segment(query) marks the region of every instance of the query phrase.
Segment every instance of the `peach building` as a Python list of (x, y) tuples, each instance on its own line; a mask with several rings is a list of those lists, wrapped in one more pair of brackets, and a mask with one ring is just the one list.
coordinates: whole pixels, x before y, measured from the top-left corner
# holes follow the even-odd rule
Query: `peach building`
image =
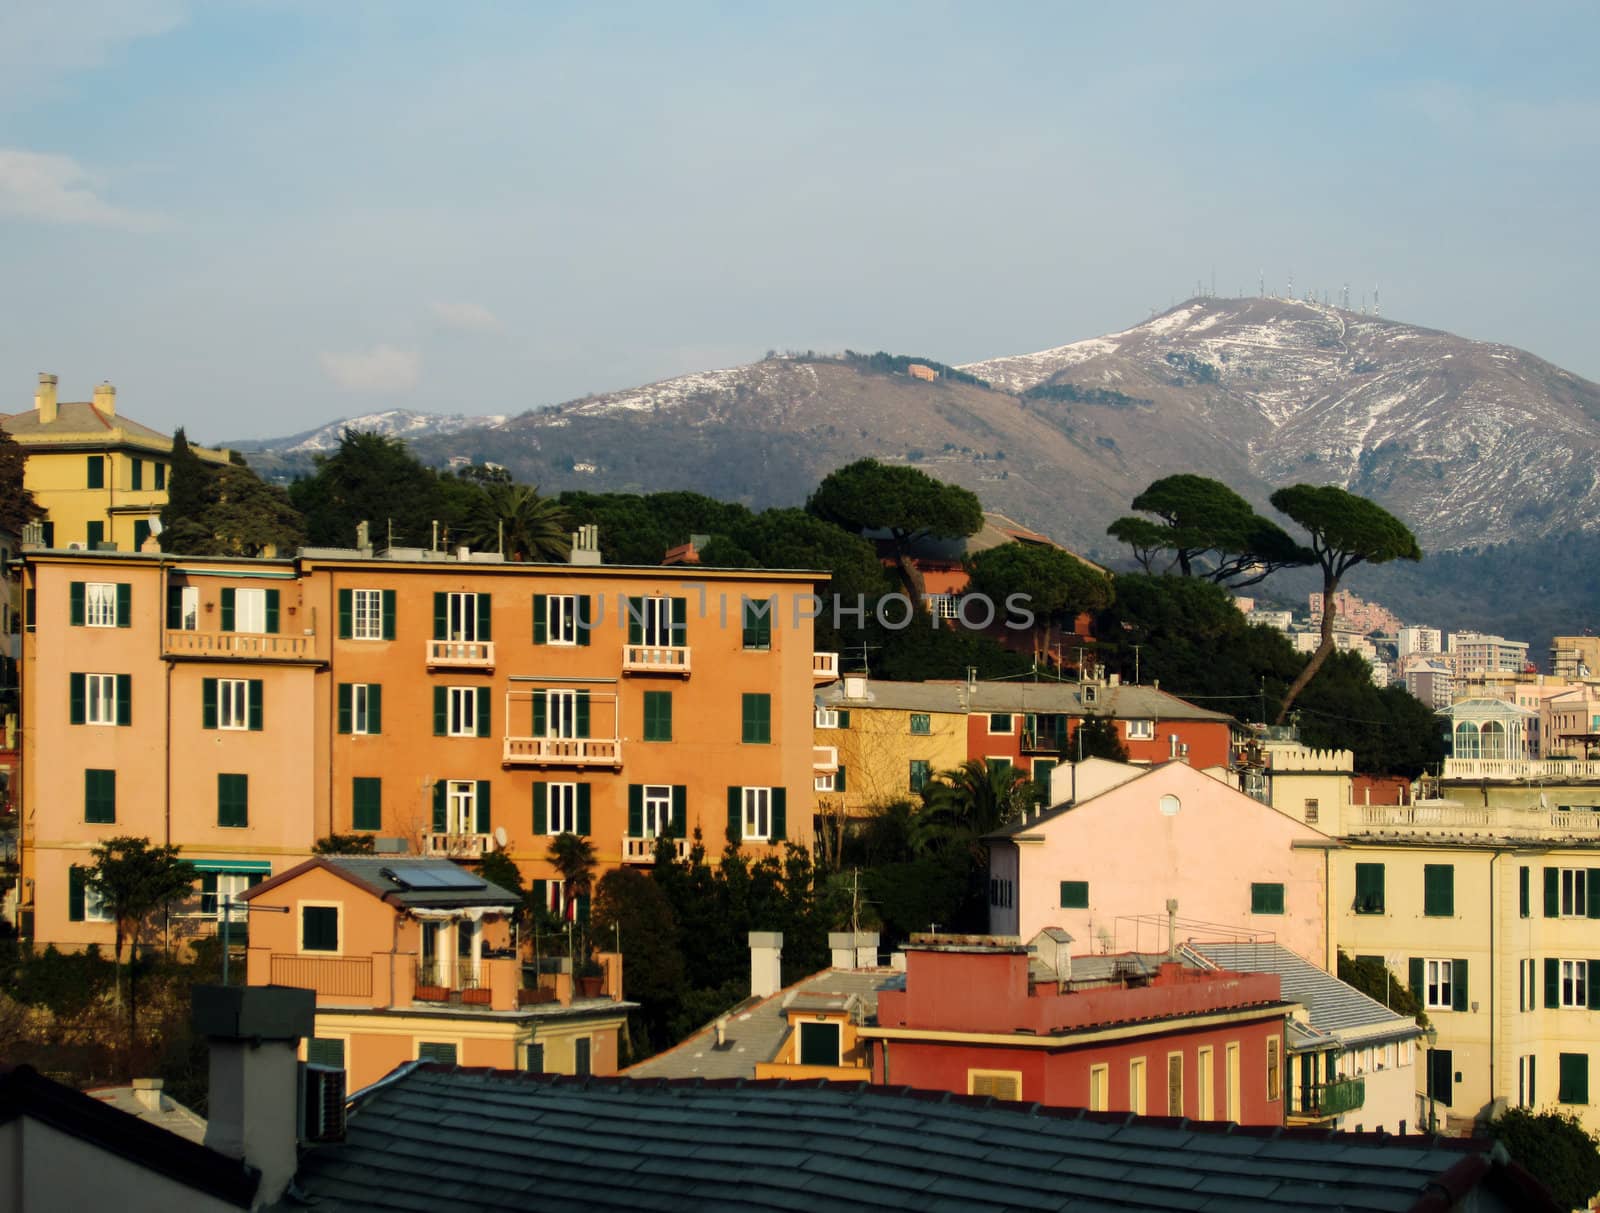
[(249, 909), (249, 984), (304, 987), (316, 991), (316, 1031), (304, 1046), (307, 1061), (344, 1070), (351, 1090), (367, 1086), (409, 1060), (586, 1075), (616, 1073), (618, 1033), (632, 1004), (621, 1002), (621, 957), (603, 956), (606, 974), (599, 992), (584, 996), (567, 973), (533, 975), (516, 954), (510, 919), (517, 902), (516, 896), (448, 860), (330, 856), (307, 860), (244, 893)]
[(813, 573), (508, 563), (478, 554), (309, 550), (294, 559), (215, 559), (24, 549), (23, 917), (37, 945), (110, 944), (112, 931), (80, 875), (100, 839), (126, 833), (175, 844), (205, 873), (200, 898), (170, 926), (174, 935), (212, 930), (223, 898), (298, 863), (328, 834), (371, 833), (393, 852), (472, 860), (504, 849), (553, 904), (571, 911), (547, 858), (551, 838), (569, 830), (592, 840), (599, 868), (652, 861), (658, 835), (675, 839), (681, 852), (698, 831), (714, 856), (728, 839), (759, 854), (812, 842)]

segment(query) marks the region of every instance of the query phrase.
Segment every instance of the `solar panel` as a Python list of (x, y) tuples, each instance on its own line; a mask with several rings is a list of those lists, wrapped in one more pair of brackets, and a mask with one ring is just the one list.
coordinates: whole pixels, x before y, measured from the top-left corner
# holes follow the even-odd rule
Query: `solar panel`
[(445, 860), (428, 860), (395, 868), (395, 873), (399, 880), (412, 889), (455, 890), (470, 890), (486, 888), (487, 882), (464, 868)]

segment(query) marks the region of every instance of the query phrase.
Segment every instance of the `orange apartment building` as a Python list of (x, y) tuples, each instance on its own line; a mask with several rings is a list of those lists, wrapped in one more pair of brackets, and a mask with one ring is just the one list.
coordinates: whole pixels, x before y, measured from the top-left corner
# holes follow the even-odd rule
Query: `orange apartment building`
[[(590, 837), (598, 857), (597, 876), (617, 864), (651, 862), (658, 834), (686, 841), (699, 829), (714, 856), (728, 837), (759, 852), (812, 841), (812, 687), (837, 669), (831, 654), (812, 654), (812, 594), (821, 573), (505, 563), (482, 555), (308, 550), (293, 559), (203, 559), (148, 554), (24, 549), (22, 856), (24, 927), (38, 946), (110, 945), (113, 931), (80, 877), (98, 840), (126, 833), (178, 845), (203, 873), (201, 896), (174, 934), (209, 932), (224, 898), (304, 860), (322, 836), (370, 832), (398, 852), (471, 860), (503, 847), (558, 906), (562, 895), (547, 857), (550, 838), (567, 829)], [(765, 616), (746, 603), (773, 602)]]

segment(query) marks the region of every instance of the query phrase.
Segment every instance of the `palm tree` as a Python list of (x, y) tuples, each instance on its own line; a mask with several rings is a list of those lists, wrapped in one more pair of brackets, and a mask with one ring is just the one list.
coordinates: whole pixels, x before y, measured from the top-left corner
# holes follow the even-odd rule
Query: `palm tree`
[(536, 486), (491, 482), (483, 486), (471, 504), (462, 525), (462, 537), (472, 546), (486, 549), (500, 547), (512, 561), (562, 561), (568, 558), (570, 546), (567, 512), (553, 498), (541, 497)]
[(1033, 799), (1033, 785), (1023, 772), (1009, 763), (992, 765), (983, 759), (970, 759), (955, 769), (940, 773), (925, 792), (926, 808), (914, 818), (915, 844), (918, 850), (937, 850), (951, 844), (966, 846), (981, 863), (985, 860), (985, 849), (979, 841), (986, 835), (1018, 819)]
[(593, 845), (587, 838), (565, 831), (550, 842), (548, 858), (563, 879), (563, 917), (570, 920), (573, 907), (579, 897), (588, 897), (591, 886), (596, 859)]

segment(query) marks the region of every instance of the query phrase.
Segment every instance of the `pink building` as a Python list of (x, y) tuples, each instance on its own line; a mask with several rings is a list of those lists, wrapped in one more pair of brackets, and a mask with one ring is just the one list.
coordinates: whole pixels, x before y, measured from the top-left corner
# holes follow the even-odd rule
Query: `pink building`
[(1086, 949), (1103, 953), (1168, 947), (1168, 900), (1176, 900), (1185, 938), (1268, 938), (1326, 969), (1336, 961), (1326, 927), (1326, 859), (1332, 838), (1180, 761), (1149, 768), (1093, 760), (1077, 765), (1074, 800), (990, 835), (990, 931), (1029, 938), (1051, 925), (1065, 929)]

